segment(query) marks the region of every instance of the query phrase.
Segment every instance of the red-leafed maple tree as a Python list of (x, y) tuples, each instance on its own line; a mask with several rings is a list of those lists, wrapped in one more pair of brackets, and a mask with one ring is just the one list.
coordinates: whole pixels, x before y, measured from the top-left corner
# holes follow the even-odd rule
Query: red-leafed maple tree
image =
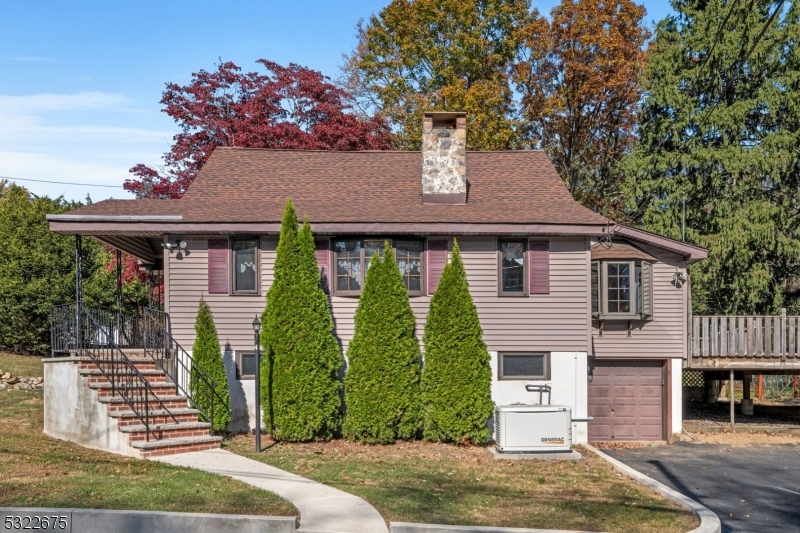
[(386, 120), (382, 116), (363, 117), (350, 112), (350, 94), (330, 83), (329, 79), (316, 71), (291, 63), (287, 68), (264, 59), (257, 61), (266, 69), (267, 73), (245, 72), (232, 62), (221, 63), (213, 73), (202, 70), (193, 74), (191, 83), (184, 86), (168, 82), (161, 101), (165, 106), (163, 110), (180, 125), (181, 132), (175, 135), (172, 149), (164, 155), (164, 169), (159, 171), (140, 163), (131, 169), (135, 177), (126, 181), (123, 187), (141, 198), (180, 198), (218, 145), (263, 148), (332, 150), (391, 150), (393, 138)]

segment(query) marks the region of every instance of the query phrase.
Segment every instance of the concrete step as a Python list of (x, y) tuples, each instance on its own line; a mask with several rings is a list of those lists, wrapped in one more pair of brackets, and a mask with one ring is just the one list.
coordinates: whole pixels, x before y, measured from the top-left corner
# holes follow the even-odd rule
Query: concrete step
[[(108, 383), (110, 382), (107, 376), (105, 375), (99, 370), (81, 370), (80, 372), (82, 376), (86, 378), (89, 384), (102, 383)], [(140, 372), (141, 376), (150, 383), (166, 383), (168, 379), (166, 375), (162, 372), (157, 370), (145, 370)], [(139, 380), (138, 376), (136, 374), (129, 372), (120, 372), (118, 375), (123, 379), (128, 379), (128, 375), (133, 380)]]
[[(209, 436), (211, 424), (202, 422), (187, 422), (183, 423), (163, 424), (150, 424), (150, 440), (167, 440), (180, 438), (201, 437)], [(119, 428), (121, 432), (129, 434), (129, 443), (145, 441), (147, 437), (146, 427), (140, 423), (139, 425), (132, 425)]]
[[(146, 358), (129, 358), (134, 367), (141, 372), (147, 370), (161, 370), (153, 359), (148, 357)], [(95, 370), (99, 368), (105, 368), (111, 364), (109, 363), (102, 363), (96, 364), (90, 360), (80, 362), (79, 370)]]
[(160, 440), (154, 440), (142, 442), (136, 442), (130, 443), (133, 447), (139, 449), (142, 457), (151, 457), (169, 455), (219, 448), (222, 437), (218, 436), (206, 436), (204, 437), (190, 437)]

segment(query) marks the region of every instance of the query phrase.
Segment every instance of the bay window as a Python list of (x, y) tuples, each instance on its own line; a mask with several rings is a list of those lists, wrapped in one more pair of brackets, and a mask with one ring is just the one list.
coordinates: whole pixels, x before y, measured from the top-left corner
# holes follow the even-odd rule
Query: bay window
[(591, 308), (593, 316), (602, 320), (618, 318), (623, 319), (642, 319), (651, 317), (653, 313), (652, 265), (649, 261), (627, 260), (593, 261), (591, 268)]

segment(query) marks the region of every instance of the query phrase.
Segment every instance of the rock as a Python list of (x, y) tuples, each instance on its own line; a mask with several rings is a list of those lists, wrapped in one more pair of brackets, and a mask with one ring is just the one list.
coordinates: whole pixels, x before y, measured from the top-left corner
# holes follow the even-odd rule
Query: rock
[(5, 379), (7, 384), (12, 385), (14, 385), (20, 382), (19, 378), (17, 377), (10, 377), (10, 376), (7, 378), (3, 378)]
[(7, 386), (5, 383), (1, 382), (0, 383), (0, 390), (4, 390)]
[(40, 377), (35, 378), (36, 382), (40, 384), (43, 383), (43, 377), (40, 376)]
[(33, 387), (29, 384), (27, 383), (23, 383), (19, 385), (18, 388), (24, 390), (31, 390), (32, 388)]
[(2, 379), (6, 380), (11, 378), (11, 374), (7, 372), (1, 375), (3, 376), (0, 376), (0, 379)]

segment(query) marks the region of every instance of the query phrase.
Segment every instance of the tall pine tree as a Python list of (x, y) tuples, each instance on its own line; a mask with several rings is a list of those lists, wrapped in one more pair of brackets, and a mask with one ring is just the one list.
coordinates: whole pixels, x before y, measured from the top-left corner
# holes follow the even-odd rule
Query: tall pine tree
[(290, 199), (285, 209), (274, 269), (274, 281), (267, 294), (267, 306), (262, 317), (264, 328), (262, 341), (267, 357), (262, 366), (262, 397), (265, 407), (265, 424), (274, 439), (287, 441), (328, 440), (338, 427), (341, 383), (338, 379), (338, 372), (342, 364), (341, 350), (333, 332), (334, 325), (327, 297), (320, 284), (320, 273), (316, 262), (314, 240), (308, 220), (298, 232), (297, 215)]
[(377, 254), (370, 263), (355, 317), (355, 333), (347, 351), (349, 367), (345, 379), (345, 395), (346, 411), (343, 429), (344, 436), (349, 439), (367, 443), (393, 443), (397, 438), (406, 439), (413, 438), (419, 430), (420, 349), (415, 333), (415, 319), (403, 281), (391, 245), (386, 242), (382, 261)]
[[(211, 310), (205, 299), (200, 299), (195, 325), (195, 340), (193, 346), (192, 357), (205, 372), (201, 372), (193, 367), (190, 376), (190, 387), (195, 404), (202, 411), (208, 415), (205, 421), (213, 423), (213, 430), (218, 431), (226, 430), (231, 419), (230, 408), (230, 395), (225, 367), (216, 328)], [(209, 377), (213, 382), (213, 390), (209, 381)], [(211, 415), (213, 410), (213, 420)]]
[(673, 0), (674, 14), (658, 24), (647, 71), (646, 96), (641, 116), (640, 139), (632, 155), (625, 162), (632, 215), (645, 228), (680, 239), (683, 205), (685, 200), (686, 240), (710, 248), (709, 259), (692, 266), (694, 312), (720, 314), (776, 313), (781, 306), (796, 306), (800, 295), (800, 251), (798, 205), (800, 176), (800, 26), (798, 19), (800, 4), (796, 0), (770, 20), (783, 3), (775, 0), (740, 2), (733, 0)]
[(488, 350), (482, 339), (482, 331), (476, 307), (473, 302), (458, 244), (454, 241), (451, 261), (445, 267), (435, 293), (432, 297), (423, 340), (425, 347), (425, 363), (422, 376), (422, 393), (425, 440), (465, 443), (483, 444), (489, 441), (491, 436), (487, 422), (492, 413), (491, 385), (492, 375)]

